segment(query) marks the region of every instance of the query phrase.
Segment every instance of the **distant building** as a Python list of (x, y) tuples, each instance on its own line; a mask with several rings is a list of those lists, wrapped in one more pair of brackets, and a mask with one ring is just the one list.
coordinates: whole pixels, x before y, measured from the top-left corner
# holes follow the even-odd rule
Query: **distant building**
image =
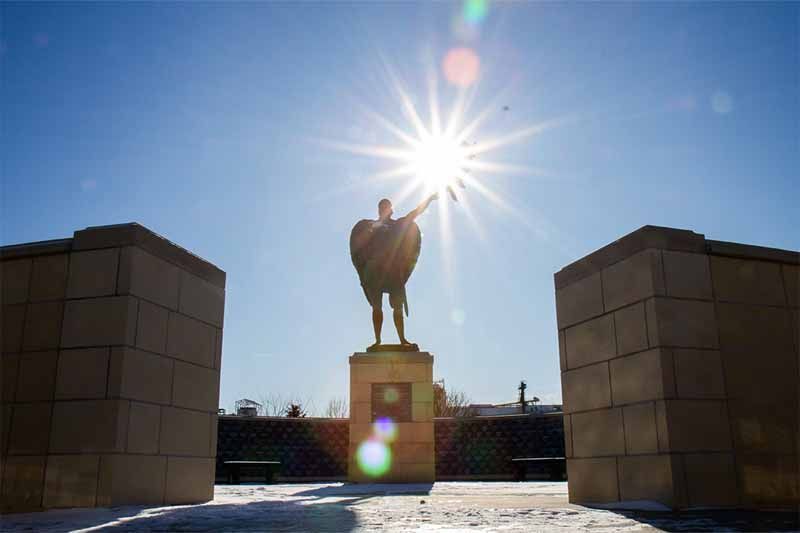
[(238, 416), (257, 416), (261, 410), (262, 410), (263, 406), (257, 402), (245, 398), (235, 401), (235, 411)]
[[(507, 415), (522, 414), (520, 403), (514, 401), (513, 403), (497, 404), (470, 404), (468, 409), (477, 416), (490, 416)], [(538, 414), (560, 412), (562, 411), (562, 405), (558, 404), (548, 404), (546, 405), (536, 404), (532, 401), (526, 402), (525, 408), (525, 413), (530, 414)]]

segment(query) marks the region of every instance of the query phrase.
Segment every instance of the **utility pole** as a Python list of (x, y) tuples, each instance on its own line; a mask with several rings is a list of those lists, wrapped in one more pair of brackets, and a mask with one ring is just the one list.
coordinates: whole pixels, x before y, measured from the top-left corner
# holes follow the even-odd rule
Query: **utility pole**
[(518, 388), (519, 392), (519, 400), (522, 414), (525, 414), (526, 410), (525, 406), (526, 404), (525, 395), (525, 391), (527, 386), (524, 380), (519, 383), (520, 384)]

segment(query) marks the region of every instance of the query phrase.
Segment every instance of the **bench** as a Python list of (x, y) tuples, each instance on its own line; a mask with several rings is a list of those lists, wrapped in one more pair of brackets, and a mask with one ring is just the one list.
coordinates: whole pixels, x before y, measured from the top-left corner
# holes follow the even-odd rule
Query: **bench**
[(275, 472), (280, 465), (280, 461), (224, 461), (224, 465), (228, 466), (228, 484), (240, 484), (241, 480), (240, 473), (242, 466), (249, 467), (255, 467), (259, 466), (264, 468), (265, 483), (269, 484), (273, 482)]
[(551, 480), (555, 481), (559, 481), (563, 479), (562, 475), (565, 471), (566, 465), (566, 457), (520, 457), (518, 458), (512, 458), (512, 463), (515, 468), (515, 478), (518, 482), (526, 480), (527, 468), (530, 465), (543, 465), (548, 472)]

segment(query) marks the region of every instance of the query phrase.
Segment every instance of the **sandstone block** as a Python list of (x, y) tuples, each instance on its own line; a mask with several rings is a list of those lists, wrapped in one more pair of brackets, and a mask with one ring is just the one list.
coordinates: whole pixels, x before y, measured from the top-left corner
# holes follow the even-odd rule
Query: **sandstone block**
[(433, 403), (432, 401), (428, 402), (420, 402), (414, 401), (412, 404), (412, 422), (432, 422), (434, 414)]
[(215, 350), (214, 369), (221, 370), (222, 351), (223, 339), (223, 331), (221, 328), (217, 328), (215, 334)]
[(118, 290), (120, 294), (131, 294), (148, 300), (173, 310), (178, 310), (179, 276), (180, 270), (174, 265), (137, 247), (126, 247), (122, 249), (120, 260), (119, 285)]
[(410, 364), (399, 363), (395, 364), (357, 364), (351, 365), (350, 373), (351, 379), (351, 383), (379, 383), (402, 382), (428, 382), (432, 383), (432, 365), (424, 363), (412, 363)]
[(177, 504), (200, 503), (213, 499), (215, 460), (202, 458), (168, 457), (165, 504)]
[(611, 391), (609, 377), (609, 369), (607, 361), (574, 370), (567, 371), (561, 374), (563, 397), (563, 408), (565, 413), (568, 413), (611, 406)]
[(595, 316), (603, 314), (603, 303), (600, 276), (599, 272), (556, 290), (556, 305), (558, 328), (561, 329)]
[(54, 351), (46, 351), (44, 352), (30, 352), (21, 355), (19, 361), (19, 370), (16, 393), (16, 402), (53, 401), (56, 373), (56, 368), (58, 353)]
[(95, 505), (99, 463), (99, 455), (81, 454), (83, 455), (48, 455), (45, 480), (44, 499), (44, 506), (49, 508), (68, 507), (91, 507)]
[(398, 430), (396, 442), (400, 443), (401, 442), (407, 443), (414, 442), (419, 442), (426, 443), (434, 441), (434, 428), (432, 422), (415, 422), (411, 423), (400, 423), (396, 424)]
[[(652, 325), (648, 322), (648, 333), (651, 346), (669, 346), (689, 348), (707, 348), (714, 349), (718, 348), (717, 325), (713, 303), (709, 302), (690, 300), (680, 300), (668, 298), (655, 298), (652, 304), (652, 310), (654, 314)], [(651, 320), (650, 315), (651, 310), (648, 306), (648, 321)]]
[(560, 369), (562, 373), (568, 369), (566, 357), (566, 340), (565, 331), (562, 330), (558, 332), (559, 346), (559, 357)]
[(80, 401), (58, 402), (54, 403), (52, 430), (50, 437), (50, 452), (58, 454), (75, 453), (111, 453), (124, 451), (127, 438), (127, 426), (129, 402), (116, 400), (78, 400)]
[(160, 439), (160, 454), (205, 457), (210, 456), (210, 444), (208, 436), (210, 431), (211, 414), (171, 407), (163, 407), (161, 416)]
[(711, 399), (716, 398), (721, 399), (725, 398), (725, 386), (720, 353), (711, 350), (673, 349), (676, 378), (677, 394), (679, 398), (692, 399)]
[(576, 368), (612, 358), (616, 355), (616, 345), (613, 318), (613, 314), (608, 314), (566, 329), (567, 364), (568, 368)]
[(688, 502), (690, 507), (721, 507), (734, 506), (738, 504), (736, 477), (733, 455), (728, 453), (705, 453), (701, 454), (684, 454), (684, 460), (688, 489)]
[(773, 305), (782, 305), (786, 303), (780, 264), (771, 262), (715, 256), (711, 256), (710, 261), (715, 295), (717, 301)]
[(177, 313), (170, 313), (168, 321), (168, 334), (167, 353), (171, 356), (183, 360), (211, 368), (214, 364), (215, 356), (216, 336), (217, 332), (215, 328), (204, 323)]
[(737, 398), (728, 400), (728, 407), (735, 448), (739, 453), (779, 454), (790, 455), (798, 450), (798, 412), (797, 399), (787, 398), (785, 402), (777, 402), (770, 404), (764, 404), (755, 400)]
[(800, 266), (783, 264), (781, 265), (784, 283), (784, 288), (786, 295), (786, 300), (788, 305), (794, 307), (800, 306)]
[(575, 457), (594, 457), (618, 455), (625, 455), (625, 437), (623, 426), (622, 409), (614, 408), (581, 413), (571, 415), (573, 448)]
[(640, 456), (619, 457), (619, 474), (620, 494), (623, 501), (649, 500), (659, 502), (670, 507), (677, 507), (685, 504), (681, 497), (685, 492), (683, 488), (683, 474), (679, 458), (668, 455), (642, 455)]
[(654, 454), (658, 453), (658, 435), (656, 427), (656, 415), (654, 403), (650, 402), (623, 407), (623, 413), (626, 447), (627, 454)]
[(664, 294), (663, 277), (663, 269), (660, 251), (648, 248), (604, 269), (602, 275), (603, 297), (606, 311), (612, 310), (652, 296)]
[(2, 354), (20, 352), (22, 349), (22, 342), (25, 319), (26, 304), (20, 304), (16, 305), (3, 305), (2, 310), (2, 347)]
[(796, 507), (799, 496), (798, 489), (798, 460), (796, 455), (761, 455), (739, 454), (736, 459), (743, 503), (748, 506), (766, 507), (789, 506)]
[(353, 424), (372, 424), (372, 417), (371, 402), (351, 402), (350, 407), (350, 419)]
[(614, 313), (614, 327), (616, 335), (616, 340), (617, 354), (622, 355), (644, 350), (648, 348), (648, 344), (646, 320), (644, 303), (640, 302), (631, 306), (620, 309)]
[(55, 396), (56, 400), (69, 399), (101, 399), (106, 396), (109, 361), (109, 348), (88, 348), (86, 349), (78, 349), (62, 350), (59, 355)]
[(123, 398), (165, 404), (170, 404), (174, 361), (166, 357), (126, 347), (113, 347), (111, 351), (111, 356), (109, 372), (108, 397), (113, 398)]
[(709, 300), (713, 299), (708, 255), (702, 254), (663, 250), (662, 255), (664, 263), (666, 295), (671, 297), (704, 299)]
[(156, 405), (134, 402), (130, 402), (127, 438), (127, 452), (131, 453), (150, 454), (158, 454), (159, 446), (159, 436), (161, 417), (161, 408)]
[(617, 466), (617, 458), (611, 457), (609, 458), (600, 458), (568, 459), (567, 463), (569, 499), (569, 503), (603, 503), (619, 501), (619, 492)]
[[(10, 433), (13, 410), (12, 404), (0, 403), (0, 458), (4, 461), (6, 456), (8, 453), (8, 445)], [(0, 481), (2, 478), (2, 472), (0, 472)]]
[(181, 270), (181, 285), (179, 305), (178, 310), (182, 313), (197, 319), (222, 327), (223, 321), (225, 290), (187, 272)]
[(40, 508), (42, 503), (46, 456), (29, 456), (9, 457), (5, 458), (5, 465), (3, 474), (2, 493), (2, 502), (4, 510), (20, 511), (25, 510), (34, 510)]
[[(732, 304), (717, 304), (720, 327), (719, 333), (728, 398), (739, 398), (762, 403), (797, 402), (798, 380), (797, 357), (794, 353), (790, 313), (788, 309)], [(769, 383), (768, 388), (763, 385)]]
[(3, 353), (0, 362), (2, 365), (2, 403), (14, 403), (16, 392), (16, 387), (19, 367), (20, 355), (18, 354)]
[(23, 303), (27, 302), (29, 293), (32, 265), (32, 259), (17, 259), (19, 260), (4, 261), (0, 263), (0, 291), (2, 294), (2, 304), (4, 305)]
[(67, 254), (58, 254), (36, 257), (33, 261), (31, 282), (29, 298), (31, 302), (63, 299), (65, 294), (68, 264), (68, 258)]
[(61, 344), (63, 348), (117, 345), (134, 345), (137, 308), (138, 300), (125, 296), (117, 296), (83, 300), (67, 301), (64, 313), (64, 323), (61, 336)]
[(419, 442), (413, 443), (407, 443), (401, 442), (392, 445), (393, 463), (398, 465), (413, 464), (434, 464), (435, 459), (433, 442), (423, 443)]
[[(371, 402), (371, 383), (356, 383), (350, 385), (350, 392), (351, 396), (350, 399), (351, 403), (362, 402)], [(413, 391), (412, 396), (413, 398)]]
[(12, 420), (8, 446), (8, 455), (42, 455), (48, 452), (48, 439), (50, 435), (51, 403), (40, 402), (28, 404), (16, 404), (13, 408)]
[(172, 389), (172, 405), (216, 413), (218, 408), (219, 373), (213, 369), (177, 361), (174, 365), (174, 377)]
[(64, 308), (63, 302), (59, 301), (28, 304), (26, 313), (23, 346), (23, 351), (30, 351), (54, 349), (58, 349), (61, 330), (61, 324)]
[(612, 360), (610, 364), (612, 397), (614, 405), (620, 405), (642, 401), (675, 397), (675, 384), (673, 368), (672, 353), (668, 350), (652, 349), (648, 351)]
[(564, 415), (563, 420), (564, 427), (565, 449), (566, 457), (571, 459), (574, 455), (572, 434), (571, 427), (571, 415)]
[(411, 397), (413, 402), (434, 402), (433, 387), (431, 382), (417, 382), (412, 384), (412, 390)]
[(153, 304), (142, 299), (139, 304), (138, 315), (136, 339), (136, 346), (145, 350), (162, 354), (166, 353), (166, 347), (169, 311), (165, 308)]
[(164, 504), (165, 482), (167, 475), (167, 457), (159, 456), (133, 455), (105, 455), (101, 457), (98, 485), (98, 506), (115, 506), (129, 504)]
[[(708, 400), (667, 400), (665, 404), (666, 424), (669, 451), (678, 452), (727, 451), (732, 450), (732, 442), (726, 405), (724, 401)], [(661, 430), (659, 426), (659, 440)]]
[(70, 261), (69, 276), (66, 293), (68, 298), (84, 298), (89, 297), (112, 296), (116, 293), (116, 289), (120, 251), (117, 247), (108, 249), (74, 252), (70, 254)]
[(210, 442), (210, 457), (217, 457), (218, 428), (218, 424), (219, 416), (212, 414), (211, 417)]

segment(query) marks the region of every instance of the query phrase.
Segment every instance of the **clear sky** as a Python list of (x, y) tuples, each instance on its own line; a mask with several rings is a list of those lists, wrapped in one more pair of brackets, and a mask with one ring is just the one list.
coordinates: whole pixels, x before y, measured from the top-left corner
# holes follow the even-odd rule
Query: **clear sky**
[[(491, 112), (469, 141), (483, 143), (531, 126), (547, 125), (538, 132), (493, 150), (485, 159), (519, 167), (513, 174), (474, 170), (470, 176), (504, 200), (504, 209), (468, 185), (459, 204), (440, 198), (419, 221), (424, 234), (421, 258), (408, 286), (410, 313), (406, 334), (436, 356), (434, 374), (478, 403), (513, 401), (520, 378), (528, 381), (528, 395), (560, 402), (553, 272), (646, 223), (690, 229), (714, 238), (799, 250), (800, 53), (798, 4), (738, 3), (500, 4), (464, 11), (462, 4), (253, 4), (0, 3), (2, 244), (66, 237), (86, 226), (136, 221), (218, 265), (228, 274), (221, 405), (230, 409), (237, 398), (274, 394), (308, 399), (321, 412), (329, 399), (348, 394), (348, 356), (372, 343), (370, 311), (349, 258), (348, 233), (358, 219), (375, 217), (379, 198), (396, 197), (410, 178), (370, 179), (397, 162), (332, 148), (331, 141), (353, 145), (400, 144), (369, 109), (413, 134), (397, 96), (400, 85), (428, 122), (428, 77), (436, 72), (438, 104), (449, 110), (464, 84), (471, 98), (464, 119)], [(448, 50), (467, 47), (479, 62), (477, 77), (448, 77), (441, 66)], [(398, 213), (415, 207), (418, 194), (395, 204)], [(447, 208), (450, 233), (440, 227), (441, 209)], [(384, 341), (395, 339), (392, 325), (386, 323)]]

